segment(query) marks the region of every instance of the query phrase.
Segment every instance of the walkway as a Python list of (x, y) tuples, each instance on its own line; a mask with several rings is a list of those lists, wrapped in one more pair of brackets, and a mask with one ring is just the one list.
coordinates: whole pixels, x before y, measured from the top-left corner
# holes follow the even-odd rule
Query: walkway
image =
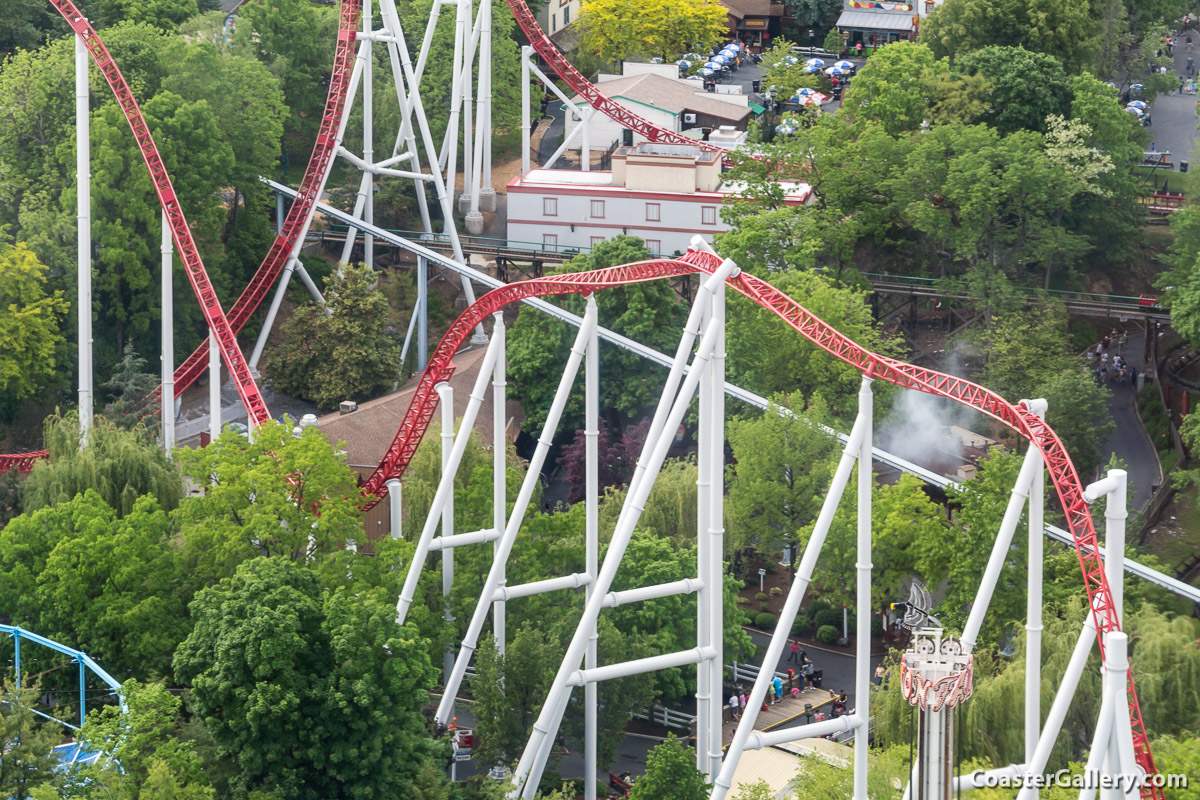
[[(1149, 503), (1153, 489), (1162, 480), (1157, 454), (1140, 421), (1135, 408), (1137, 391), (1135, 386), (1110, 383), (1111, 395), (1108, 408), (1116, 426), (1104, 446), (1102, 465), (1107, 462), (1110, 454), (1115, 454), (1125, 462), (1129, 478), (1128, 489), (1128, 508), (1138, 511), (1144, 511)], [(1144, 374), (1146, 366), (1143, 357), (1145, 334), (1141, 332), (1130, 332), (1124, 356), (1128, 364)], [(1084, 483), (1088, 483), (1092, 476), (1080, 476)]]
[[(1175, 92), (1167, 95), (1159, 95), (1154, 101), (1151, 114), (1152, 124), (1148, 129), (1153, 139), (1154, 146), (1161, 152), (1170, 152), (1177, 171), (1180, 160), (1186, 160), (1195, 165), (1194, 152), (1198, 133), (1197, 128), (1196, 95), (1181, 95)], [(1200, 44), (1189, 54), (1183, 42), (1183, 37), (1179, 37), (1179, 46), (1174, 48), (1175, 71), (1178, 76), (1185, 76), (1187, 59), (1190, 54), (1200, 66)], [(1166, 176), (1161, 170), (1156, 173), (1156, 188), (1161, 189)], [(1200, 34), (1192, 30), (1193, 40), (1200, 40)]]

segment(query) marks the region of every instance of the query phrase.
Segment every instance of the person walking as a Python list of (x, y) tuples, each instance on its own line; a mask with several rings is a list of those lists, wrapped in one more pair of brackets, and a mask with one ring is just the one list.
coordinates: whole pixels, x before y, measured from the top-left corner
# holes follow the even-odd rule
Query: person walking
[(775, 699), (776, 704), (783, 698), (783, 684), (781, 678), (777, 675), (773, 678), (772, 686), (776, 700)]
[(747, 708), (747, 698), (746, 693), (744, 687), (739, 685), (738, 689), (738, 693), (741, 707), (743, 709)]
[(796, 640), (792, 640), (790, 644), (790, 654), (787, 663), (795, 663), (799, 666), (799, 645)]
[(735, 691), (729, 696), (729, 705), (732, 713), (732, 717), (735, 722), (740, 719), (740, 706), (738, 693)]

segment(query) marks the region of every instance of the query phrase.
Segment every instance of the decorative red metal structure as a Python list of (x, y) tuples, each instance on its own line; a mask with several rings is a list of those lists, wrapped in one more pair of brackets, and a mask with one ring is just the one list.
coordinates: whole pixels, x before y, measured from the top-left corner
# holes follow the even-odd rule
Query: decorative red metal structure
[[(988, 415), (1010, 427), (1041, 451), (1073, 538), (1103, 657), (1104, 634), (1121, 629), (1099, 552), (1096, 534), (1079, 477), (1062, 442), (1052, 428), (1022, 404), (1013, 405), (995, 393), (968, 381), (870, 352), (819, 319), (788, 296), (761, 279), (743, 272), (728, 280), (727, 285), (765, 309), (771, 311), (809, 341), (868, 376), (936, 396), (948, 398)], [(400, 428), (382, 461), (362, 487), (369, 508), (386, 495), (386, 480), (403, 476), (439, 404), (436, 385), (449, 379), (455, 370), (451, 359), (481, 321), (508, 305), (527, 298), (569, 294), (588, 294), (606, 288), (695, 273), (711, 274), (720, 264), (718, 256), (693, 250), (680, 259), (647, 261), (583, 273), (568, 274), (516, 283), (491, 291), (466, 310), (452, 325), (429, 360)], [(1151, 775), (1156, 771), (1131, 674), (1127, 693), (1137, 762)], [(1146, 785), (1142, 789), (1142, 797), (1162, 799), (1162, 789)]]
[(84, 44), (93, 61), (100, 70), (119, 104), (134, 136), (171, 229), (177, 252), (202, 309), (207, 324), (214, 333), (224, 360), (250, 419), (255, 423), (266, 421), (270, 415), (238, 344), (235, 330), (231, 327), (207, 275), (184, 214), (153, 138), (129, 85), (97, 33), (71, 0), (49, 0)]

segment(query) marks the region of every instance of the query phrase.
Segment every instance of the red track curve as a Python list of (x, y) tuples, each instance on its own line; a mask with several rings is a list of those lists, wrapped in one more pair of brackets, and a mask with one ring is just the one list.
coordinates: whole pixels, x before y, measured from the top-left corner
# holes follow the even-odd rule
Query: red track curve
[(84, 44), (90, 56), (103, 75), (122, 110), (136, 141), (171, 229), (177, 252), (200, 304), (209, 328), (214, 331), (224, 361), (252, 421), (257, 424), (269, 419), (270, 415), (238, 344), (235, 332), (224, 313), (204, 267), (185, 217), (151, 133), (128, 83), (95, 30), (70, 0), (49, 0)]
[[(1121, 629), (1098, 549), (1097, 537), (1077, 473), (1060, 439), (1048, 425), (1022, 405), (1012, 405), (993, 392), (968, 381), (870, 352), (811, 314), (798, 303), (763, 280), (743, 272), (727, 280), (728, 286), (776, 315), (812, 343), (871, 377), (903, 387), (954, 400), (992, 417), (1014, 429), (1042, 452), (1072, 534), (1103, 656), (1104, 634)], [(451, 359), (481, 321), (508, 305), (526, 298), (570, 294), (589, 294), (597, 290), (680, 275), (713, 273), (721, 259), (708, 253), (691, 251), (681, 259), (648, 261), (583, 273), (568, 274), (516, 283), (489, 292), (466, 310), (451, 326), (427, 364), (400, 428), (382, 461), (362, 487), (369, 508), (387, 494), (386, 480), (403, 476), (439, 404), (435, 386), (450, 378), (455, 368)], [(1156, 772), (1131, 673), (1128, 694), (1136, 758), (1149, 775)], [(1141, 797), (1162, 800), (1162, 790), (1146, 786)]]

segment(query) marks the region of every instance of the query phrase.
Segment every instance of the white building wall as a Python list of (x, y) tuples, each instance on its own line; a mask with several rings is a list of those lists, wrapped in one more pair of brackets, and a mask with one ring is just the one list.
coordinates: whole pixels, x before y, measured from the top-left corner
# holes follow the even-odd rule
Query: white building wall
[[(692, 237), (698, 233), (711, 243), (715, 234), (729, 230), (720, 217), (721, 197), (697, 196), (685, 201), (668, 195), (657, 196), (646, 193), (598, 192), (590, 196), (581, 193), (559, 194), (551, 187), (539, 188), (538, 193), (510, 190), (508, 197), (508, 239), (512, 242), (527, 242), (558, 249), (587, 248), (596, 243), (625, 233), (644, 239), (653, 253), (664, 255), (685, 251)], [(593, 215), (593, 202), (602, 203), (603, 216)], [(650, 219), (656, 212), (647, 205), (657, 205), (657, 221)], [(549, 209), (546, 204), (547, 199), (555, 201)]]

